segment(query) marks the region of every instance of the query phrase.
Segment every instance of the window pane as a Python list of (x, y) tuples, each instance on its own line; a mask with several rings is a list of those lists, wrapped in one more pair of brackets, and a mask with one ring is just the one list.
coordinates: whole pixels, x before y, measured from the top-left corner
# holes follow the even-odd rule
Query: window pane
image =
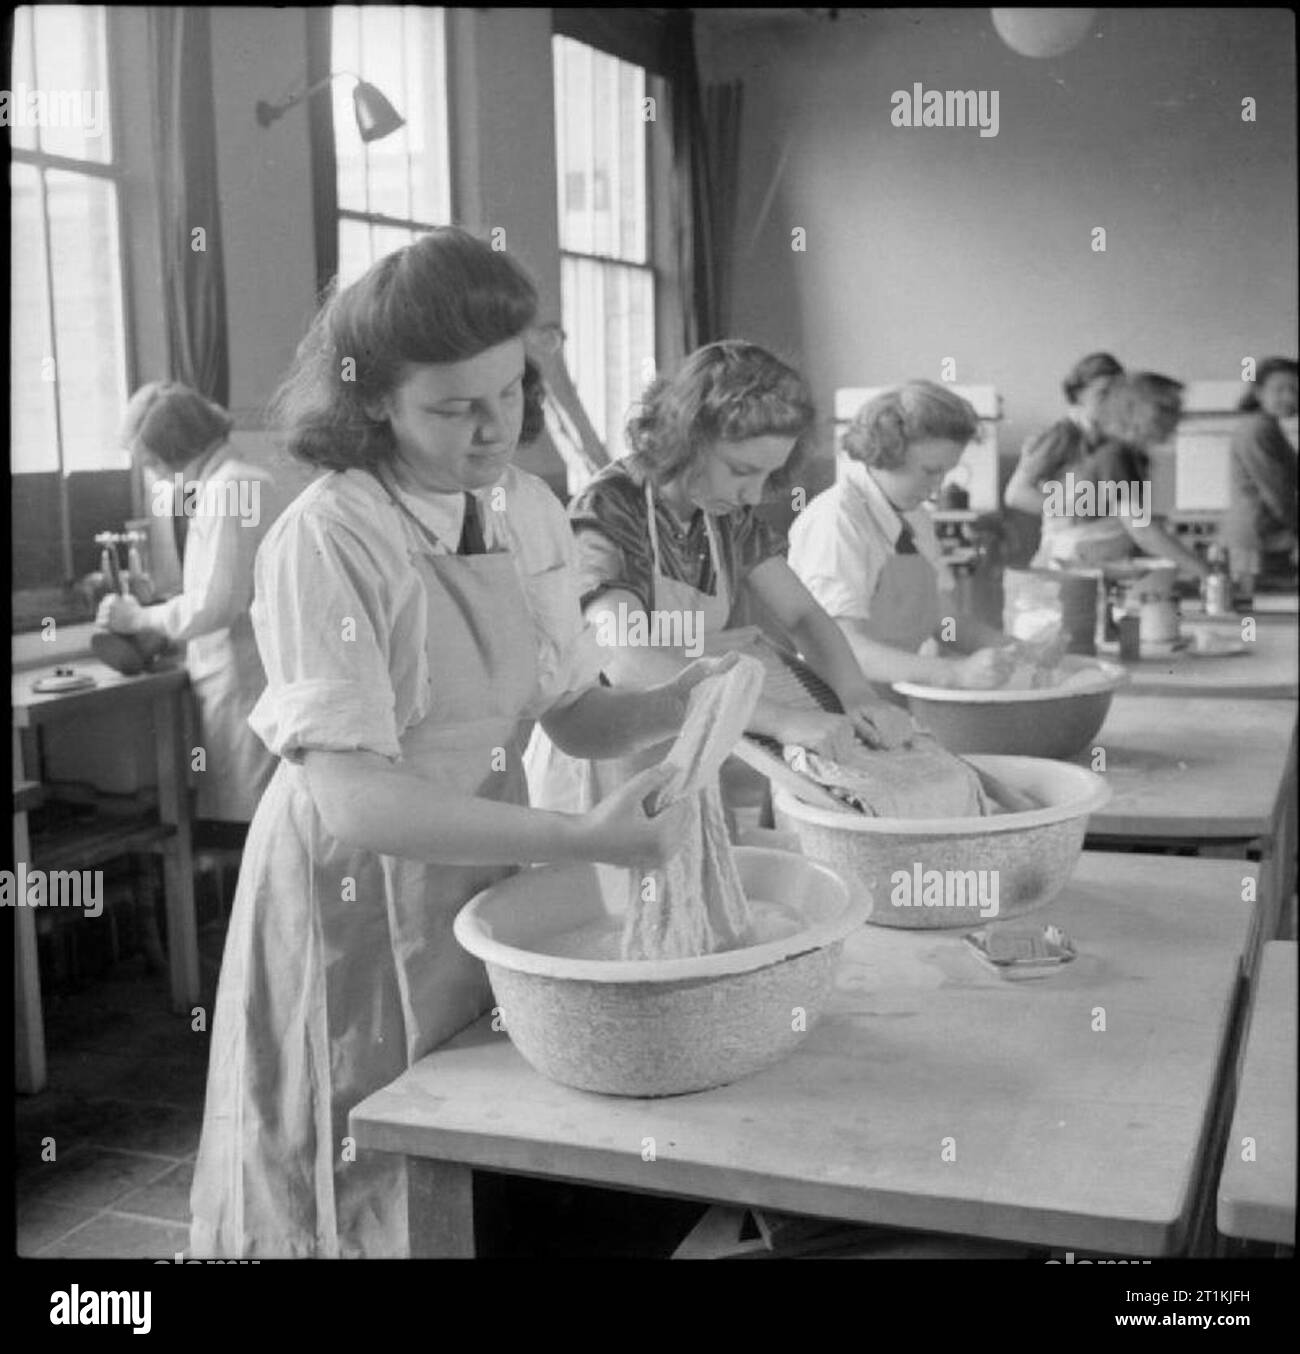
[(58, 459), (55, 422), (55, 387), (49, 358), (49, 323), (45, 282), (45, 256), (40, 220), (38, 171), (32, 166), (14, 162), (11, 166), (11, 255), (10, 462), (13, 473), (57, 470)]
[(563, 326), (568, 336), (574, 380), (585, 408), (613, 458), (625, 454), (624, 426), (631, 408), (654, 373), (654, 278), (649, 270), (565, 256), (562, 261)]
[(58, 389), (65, 472), (126, 467), (129, 459), (117, 444), (116, 434), (125, 403), (125, 362), (116, 183), (65, 171), (49, 170), (46, 178), (51, 237), (51, 268), (54, 281)]
[(647, 262), (646, 123), (642, 106), (646, 85), (644, 70), (566, 37), (553, 38), (560, 247), (579, 252), (604, 254), (636, 262)]
[[(37, 145), (37, 132), (34, 124), (30, 125), (26, 116), (26, 92), (35, 87), (36, 80), (31, 58), (32, 50), (32, 29), (33, 7), (25, 6), (15, 10), (12, 64), (7, 86), (13, 96), (11, 102), (10, 132), (13, 146), (34, 150)], [(18, 105), (21, 94), (23, 106), (21, 112)]]
[(354, 72), (373, 85), (390, 101), (406, 123), (394, 132), (367, 145), (361, 141), (355, 118), (352, 79), (334, 80), (333, 97), (339, 207), (436, 225), (450, 220), (449, 149), (447, 135), (444, 11), (440, 8), (381, 6), (336, 6), (332, 11), (332, 71)]
[(376, 261), (389, 253), (410, 243), (424, 232), (418, 230), (380, 225), (348, 217), (341, 217), (339, 221), (339, 285), (344, 286), (357, 279)]
[(340, 286), (345, 286), (360, 276), (370, 264), (370, 228), (368, 224), (348, 218), (339, 218), (339, 254), (338, 281)]
[(40, 106), (39, 140), (42, 151), (106, 163), (110, 157), (109, 112), (104, 8), (96, 6), (35, 6), (36, 84)]

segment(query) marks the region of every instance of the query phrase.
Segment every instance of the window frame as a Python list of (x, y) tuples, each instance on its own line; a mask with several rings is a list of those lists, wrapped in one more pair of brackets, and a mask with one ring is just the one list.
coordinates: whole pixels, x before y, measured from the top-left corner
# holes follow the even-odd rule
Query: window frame
[[(671, 160), (661, 165), (666, 150), (659, 111), (669, 109), (670, 95), (667, 79), (654, 68), (630, 54), (592, 40), (592, 35), (579, 35), (560, 26), (553, 26), (551, 47), (554, 79), (556, 39), (564, 39), (641, 70), (644, 82), (643, 96), (655, 99), (656, 119), (644, 120), (643, 183), (645, 249), (643, 261), (564, 246), (564, 206), (560, 181), (560, 120), (555, 119), (556, 160), (556, 216), (561, 278), (567, 258), (589, 262), (613, 271), (620, 269), (636, 270), (649, 275), (653, 352), (656, 371), (663, 366), (668, 350), (665, 340), (665, 296), (669, 274), (663, 256), (666, 219), (660, 207), (659, 190), (665, 183)], [(606, 446), (611, 458), (620, 447)], [(608, 440), (608, 426), (597, 430)], [(579, 367), (575, 354), (573, 368)]]
[[(113, 112), (107, 130), (107, 156), (104, 161), (88, 160), (49, 151), (10, 144), (11, 162), (31, 165), (37, 173), (42, 236), (48, 325), (45, 335), (54, 364), (54, 420), (56, 464), (53, 470), (22, 471), (11, 468), (11, 474), (56, 475), (58, 484), (60, 543), (64, 587), (75, 581), (68, 472), (65, 466), (61, 404), (57, 312), (54, 302), (55, 271), (51, 259), (51, 233), (46, 172), (52, 170), (103, 180), (113, 184), (118, 273), (123, 381), (127, 395), (138, 385), (137, 311), (129, 242), (133, 225), (130, 198), (130, 177), (125, 158), (119, 94), (123, 87), (122, 44), (126, 39), (118, 6), (100, 5), (104, 26), (106, 103)], [(128, 466), (98, 466), (93, 470), (75, 473), (116, 473)], [(136, 474), (131, 475), (133, 508), (140, 509)], [(33, 24), (29, 55), (34, 71), (36, 50)]]
[[(453, 115), (450, 8), (437, 6), (443, 13), (443, 47), (441, 68), (435, 73), (444, 103), (447, 136), (447, 186), (448, 220), (443, 222), (408, 219), (341, 206), (338, 196), (338, 164), (331, 80), (308, 101), (315, 229), (317, 296), (323, 298), (339, 273), (341, 222), (345, 221), (417, 232), (431, 230), (456, 221), (457, 195)], [(332, 76), (333, 7), (317, 7), (306, 11), (308, 61), (306, 82), (307, 88)], [(423, 6), (393, 6), (397, 8), (431, 8)]]

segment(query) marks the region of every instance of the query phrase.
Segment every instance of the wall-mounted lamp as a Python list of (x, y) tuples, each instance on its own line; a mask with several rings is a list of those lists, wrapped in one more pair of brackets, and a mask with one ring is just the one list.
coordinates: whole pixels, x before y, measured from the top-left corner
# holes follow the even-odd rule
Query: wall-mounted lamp
[(389, 135), (405, 124), (405, 120), (400, 116), (386, 97), (378, 88), (349, 71), (334, 72), (300, 92), (276, 104), (258, 100), (255, 109), (257, 121), (263, 127), (267, 127), (290, 109), (340, 76), (345, 76), (357, 80), (353, 91), (354, 113), (362, 143), (369, 143)]

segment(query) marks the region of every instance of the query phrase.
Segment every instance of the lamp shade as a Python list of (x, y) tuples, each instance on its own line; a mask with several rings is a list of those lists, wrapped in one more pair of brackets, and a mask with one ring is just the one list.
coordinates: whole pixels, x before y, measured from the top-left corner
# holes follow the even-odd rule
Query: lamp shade
[(1061, 55), (1078, 45), (1091, 29), (1097, 14), (1096, 8), (993, 8), (991, 12), (993, 25), (1002, 40), (1015, 52), (1031, 58), (1046, 58)]
[(359, 79), (353, 91), (354, 111), (361, 140), (366, 143), (385, 137), (404, 125), (404, 121), (384, 95), (374, 85)]

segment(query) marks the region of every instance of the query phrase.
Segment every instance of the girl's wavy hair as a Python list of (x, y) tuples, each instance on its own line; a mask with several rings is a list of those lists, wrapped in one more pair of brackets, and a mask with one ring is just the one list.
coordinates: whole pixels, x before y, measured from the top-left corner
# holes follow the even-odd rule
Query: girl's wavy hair
[(893, 470), (903, 464), (910, 442), (931, 439), (951, 440), (964, 448), (977, 434), (979, 429), (978, 415), (969, 402), (946, 387), (926, 379), (908, 382), (877, 395), (860, 408), (843, 435), (841, 445), (847, 455), (867, 466)]
[(141, 454), (171, 469), (181, 468), (215, 442), (228, 436), (233, 426), (233, 419), (226, 411), (189, 386), (177, 381), (163, 380), (148, 383), (137, 390), (128, 403), (119, 434), (121, 444), (135, 455)]
[(1255, 381), (1243, 395), (1238, 404), (1238, 410), (1244, 412), (1256, 411), (1260, 408), (1258, 392), (1270, 376), (1280, 373), (1296, 376), (1300, 371), (1296, 360), (1279, 357), (1271, 357), (1263, 360), (1257, 365)]
[(795, 370), (761, 347), (741, 340), (727, 340), (708, 344), (692, 352), (671, 377), (659, 377), (648, 386), (625, 427), (630, 459), (656, 486), (692, 472), (715, 444), (769, 436), (794, 436), (797, 440), (786, 463), (766, 480), (769, 489), (789, 488), (805, 462), (815, 411), (808, 385)]
[(1114, 378), (1123, 374), (1123, 367), (1111, 354), (1104, 352), (1096, 352), (1087, 355), (1076, 363), (1062, 383), (1062, 389), (1068, 403), (1072, 405), (1077, 403), (1079, 395), (1088, 384), (1100, 377)]
[[(460, 228), (443, 226), (377, 261), (357, 280), (340, 290), (336, 279), (299, 347), (292, 368), (270, 401), (269, 420), (285, 431), (287, 448), (301, 460), (329, 469), (374, 468), (391, 457), (395, 447), (389, 421), (371, 417), (367, 409), (398, 387), (408, 366), (461, 362), (528, 331), (535, 323), (539, 301), (532, 280), (514, 260)], [(541, 373), (531, 359), (525, 359), (522, 444), (536, 439), (543, 426)]]
[(1165, 440), (1175, 428), (1180, 413), (1183, 384), (1172, 378), (1151, 372), (1126, 372), (1115, 378), (1099, 405), (1096, 416), (1097, 426), (1104, 435), (1142, 451)]

